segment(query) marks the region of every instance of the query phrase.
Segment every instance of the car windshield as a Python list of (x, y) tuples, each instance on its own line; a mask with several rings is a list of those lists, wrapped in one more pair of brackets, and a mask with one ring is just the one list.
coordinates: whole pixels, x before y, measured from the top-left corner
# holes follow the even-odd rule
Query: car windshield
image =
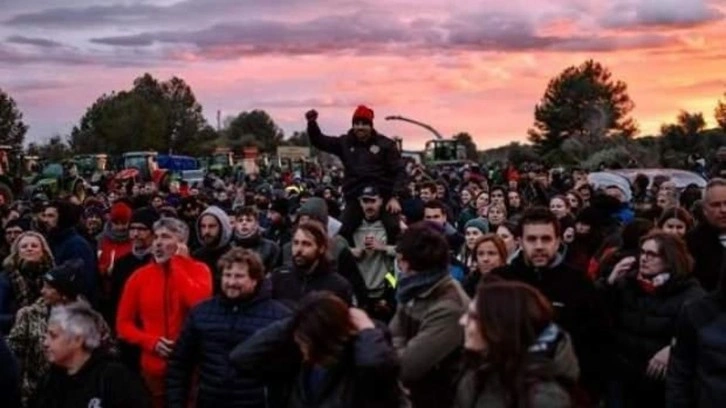
[(124, 168), (128, 169), (129, 168), (136, 168), (142, 170), (147, 167), (147, 156), (139, 155), (138, 156), (134, 155), (135, 156), (128, 156), (124, 158)]
[(229, 165), (229, 160), (227, 155), (225, 154), (217, 154), (219, 155), (214, 155), (212, 159), (212, 165), (221, 165), (225, 166)]
[(76, 158), (76, 162), (79, 169), (86, 170), (91, 170), (95, 168), (96, 164), (95, 159), (92, 157), (78, 157), (80, 158)]
[(63, 172), (63, 166), (60, 164), (55, 163), (53, 164), (46, 165), (42, 172), (42, 177), (45, 178), (58, 178), (62, 176)]

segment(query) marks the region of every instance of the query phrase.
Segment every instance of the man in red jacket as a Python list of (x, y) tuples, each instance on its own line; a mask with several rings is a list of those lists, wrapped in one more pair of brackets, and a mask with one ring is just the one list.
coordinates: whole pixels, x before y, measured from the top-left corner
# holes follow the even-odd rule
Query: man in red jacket
[(129, 225), (132, 214), (132, 210), (128, 205), (123, 202), (117, 202), (111, 207), (109, 215), (109, 220), (105, 226), (99, 245), (99, 271), (102, 277), (107, 277), (111, 275), (115, 261), (131, 252), (132, 247), (132, 243), (129, 237)]
[(154, 407), (165, 407), (165, 387), (164, 383), (168, 359), (172, 352), (184, 321), (191, 308), (198, 303), (211, 297), (212, 293), (212, 275), (207, 266), (190, 258), (185, 244), (189, 233), (187, 225), (178, 219), (170, 218), (162, 218), (154, 224), (154, 240), (152, 248), (153, 262), (139, 269), (129, 278), (124, 289), (119, 306), (116, 324), (119, 337), (126, 342), (139, 346), (142, 350), (141, 359), (142, 374), (151, 392)]

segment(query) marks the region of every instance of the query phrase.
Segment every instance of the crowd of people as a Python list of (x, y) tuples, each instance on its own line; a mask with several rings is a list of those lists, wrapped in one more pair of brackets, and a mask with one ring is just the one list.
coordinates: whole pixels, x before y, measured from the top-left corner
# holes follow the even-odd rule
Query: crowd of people
[(396, 143), (375, 131), (373, 110), (362, 106), (354, 112), (351, 131), (337, 138), (322, 134), (315, 110), (305, 114), (311, 144), (339, 158), (343, 169), (325, 168), (303, 177), (271, 173), (181, 190), (177, 184), (161, 192), (152, 182), (89, 195), (81, 204), (71, 197), (4, 204), (2, 208), (2, 272), (0, 276), (0, 385), (3, 407), (138, 407), (433, 407), (726, 407), (726, 179), (714, 178), (703, 191), (689, 187), (681, 192), (671, 180), (638, 177), (630, 190), (620, 183), (593, 188), (584, 170), (552, 171), (540, 166), (508, 167), (494, 173), (479, 165), (431, 168), (402, 159)]

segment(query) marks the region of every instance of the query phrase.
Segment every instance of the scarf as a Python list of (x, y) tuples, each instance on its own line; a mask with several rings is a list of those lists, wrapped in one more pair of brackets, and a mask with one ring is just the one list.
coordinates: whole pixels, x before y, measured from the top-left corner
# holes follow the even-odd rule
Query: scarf
[(43, 277), (53, 266), (46, 262), (30, 262), (21, 260), (17, 269), (9, 270), (7, 274), (15, 296), (18, 308), (31, 305), (39, 298), (41, 289), (43, 282)]
[(234, 233), (234, 238), (237, 243), (241, 246), (245, 248), (249, 248), (254, 247), (258, 245), (260, 240), (259, 231), (255, 231), (250, 234), (246, 235), (241, 234), (239, 231), (235, 230)]
[(414, 273), (401, 278), (398, 283), (398, 288), (396, 296), (399, 303), (406, 303), (428, 290), (449, 274), (448, 269), (443, 269), (439, 270), (428, 270)]
[(127, 242), (129, 239), (129, 233), (127, 229), (125, 232), (119, 232), (112, 230), (110, 222), (109, 224), (108, 222), (104, 230), (104, 237), (108, 238), (111, 241), (115, 243), (123, 242)]
[(640, 287), (645, 293), (650, 294), (655, 294), (657, 290), (668, 282), (671, 276), (670, 273), (661, 273), (652, 277), (644, 277), (639, 273), (636, 278), (638, 283)]

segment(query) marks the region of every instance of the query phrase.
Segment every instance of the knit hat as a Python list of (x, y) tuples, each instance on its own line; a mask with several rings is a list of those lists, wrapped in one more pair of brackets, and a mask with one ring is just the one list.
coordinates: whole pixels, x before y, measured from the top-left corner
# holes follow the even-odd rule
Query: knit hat
[(317, 197), (312, 197), (301, 206), (298, 211), (298, 217), (305, 215), (308, 216), (314, 220), (321, 222), (323, 225), (327, 225), (328, 221), (328, 209), (327, 204), (323, 198)]
[(285, 198), (279, 198), (277, 199), (276, 199), (271, 203), (270, 210), (278, 213), (282, 215), (283, 216), (287, 216), (289, 211), (289, 201)]
[(363, 105), (359, 105), (356, 109), (353, 115), (352, 122), (354, 123), (358, 122), (362, 122), (367, 123), (371, 125), (373, 124), (374, 114), (373, 110)]
[(109, 215), (110, 221), (114, 223), (128, 223), (132, 216), (132, 211), (130, 207), (124, 203), (118, 202), (111, 207)]
[(76, 260), (72, 260), (54, 268), (44, 275), (44, 281), (50, 286), (58, 291), (62, 295), (64, 295), (70, 298), (76, 298), (81, 291), (82, 286), (81, 281), (82, 277), (80, 272), (82, 261)]
[(130, 224), (141, 224), (150, 230), (152, 229), (155, 222), (159, 220), (160, 217), (157, 211), (152, 208), (148, 207), (143, 207), (133, 212), (133, 213), (130, 219)]
[(10, 228), (17, 227), (18, 227), (23, 231), (27, 231), (31, 229), (31, 224), (29, 219), (27, 218), (18, 218), (8, 221), (8, 222), (5, 227), (6, 230)]
[(489, 225), (488, 220), (487, 220), (483, 218), (479, 217), (470, 220), (465, 224), (464, 231), (471, 227), (476, 228), (482, 232), (483, 234), (487, 234), (489, 231)]

